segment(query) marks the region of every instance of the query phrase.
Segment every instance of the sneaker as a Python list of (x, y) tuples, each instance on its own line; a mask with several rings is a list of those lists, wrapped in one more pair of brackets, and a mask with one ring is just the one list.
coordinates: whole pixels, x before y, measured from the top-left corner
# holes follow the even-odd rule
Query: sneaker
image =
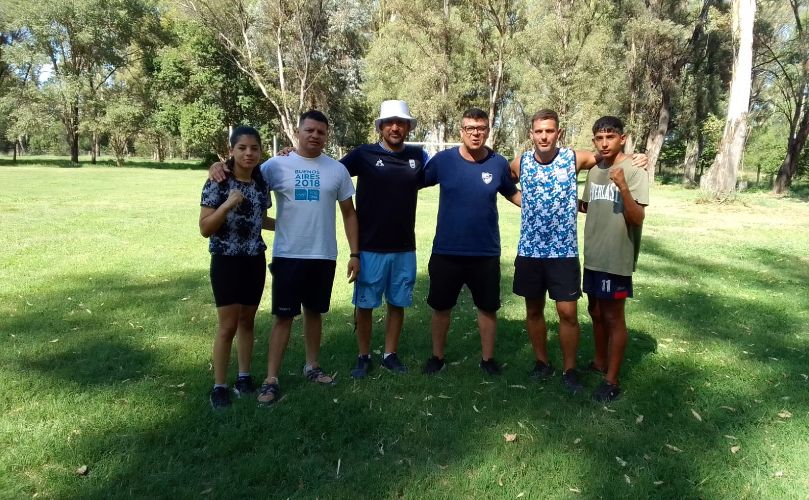
[(321, 367), (310, 367), (309, 365), (305, 365), (303, 371), (304, 376), (311, 382), (318, 384), (329, 385), (334, 384), (334, 379), (323, 371)]
[(537, 360), (533, 368), (529, 374), (529, 377), (533, 380), (538, 381), (542, 381), (547, 379), (553, 376), (555, 371), (551, 364), (547, 363)]
[(356, 364), (350, 373), (352, 378), (357, 379), (361, 379), (367, 376), (372, 369), (373, 365), (370, 355), (366, 356), (359, 355)]
[(488, 375), (501, 375), (502, 371), (500, 366), (494, 358), (491, 358), (487, 360), (480, 360), (479, 367)]
[(602, 369), (596, 366), (594, 361), (590, 361), (590, 362), (587, 367), (587, 370), (591, 372), (596, 373), (603, 375), (607, 374), (607, 370), (606, 368)]
[(424, 366), (422, 370), (423, 374), (431, 375), (436, 374), (444, 369), (446, 365), (444, 359), (440, 359), (435, 356), (431, 356), (427, 361)]
[(226, 387), (214, 387), (210, 393), (209, 399), (211, 404), (212, 408), (216, 409), (225, 408), (231, 405), (230, 397), (230, 393)]
[(620, 397), (621, 389), (617, 384), (611, 384), (605, 380), (595, 389), (592, 396), (595, 401), (607, 403), (614, 401)]
[(255, 390), (255, 385), (252, 376), (248, 375), (238, 377), (233, 387), (233, 392), (237, 397), (241, 397), (244, 395), (254, 394)]
[(573, 368), (563, 371), (562, 378), (562, 382), (564, 386), (567, 391), (574, 394), (579, 392), (583, 390), (583, 385), (579, 381), (579, 376), (577, 371)]
[(398, 374), (403, 374), (408, 371), (407, 367), (400, 361), (396, 353), (395, 352), (390, 354), (382, 360), (381, 365), (382, 366), (392, 372)]

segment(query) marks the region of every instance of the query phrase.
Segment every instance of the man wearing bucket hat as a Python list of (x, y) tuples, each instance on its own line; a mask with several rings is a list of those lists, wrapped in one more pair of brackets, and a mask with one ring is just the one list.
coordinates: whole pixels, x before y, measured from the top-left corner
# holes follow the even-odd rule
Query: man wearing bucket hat
[(359, 223), (360, 251), (360, 272), (355, 284), (352, 302), (355, 306), (355, 324), (359, 354), (351, 376), (358, 379), (365, 377), (372, 368), (371, 347), (373, 309), (382, 305), (383, 294), (387, 304), (385, 328), (385, 346), (380, 365), (394, 373), (405, 373), (407, 369), (398, 356), (397, 351), (404, 320), (404, 308), (411, 306), (416, 274), (415, 234), (415, 220), (418, 190), (423, 185), (424, 169), (428, 156), (420, 147), (406, 145), (405, 141), (418, 122), (411, 115), (408, 105), (403, 100), (385, 100), (381, 104), (379, 117), (374, 122), (381, 139), (377, 143), (361, 145), (350, 152), (341, 160), (351, 175), (357, 177), (356, 205)]

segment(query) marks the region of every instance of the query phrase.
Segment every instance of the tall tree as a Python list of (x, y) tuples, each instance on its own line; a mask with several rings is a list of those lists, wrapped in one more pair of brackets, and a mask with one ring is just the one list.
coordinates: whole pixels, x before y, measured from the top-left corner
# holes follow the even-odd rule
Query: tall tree
[[(506, 95), (506, 86), (510, 83), (513, 64), (512, 60), (515, 55), (515, 36), (524, 24), (521, 0), (470, 0), (468, 12), (471, 16), (470, 20), (477, 29), (477, 41), (480, 46), (480, 63), (485, 80), (485, 94), (489, 118), (495, 128), (499, 127), (500, 119), (500, 111)], [(497, 133), (491, 133), (486, 144), (492, 148), (496, 147)]]
[(733, 52), (728, 47), (732, 45), (730, 34), (727, 29), (722, 29), (724, 19), (730, 17), (728, 13), (719, 10), (723, 5), (719, 0), (705, 0), (691, 39), (687, 59), (679, 84), (680, 88), (679, 99), (676, 104), (678, 115), (675, 120), (675, 125), (686, 142), (682, 183), (690, 187), (696, 185), (699, 166), (703, 164), (702, 157), (707, 143), (714, 144), (705, 136), (713, 133), (714, 118), (721, 115), (719, 107), (724, 98), (726, 84), (731, 79)]
[(282, 131), (293, 145), (297, 145), (295, 130), (299, 113), (310, 107), (327, 108), (324, 96), (316, 91), (327, 73), (329, 65), (335, 63), (328, 41), (331, 32), (340, 28), (333, 23), (337, 13), (347, 6), (338, 0), (239, 0), (235, 1), (213, 0), (181, 0), (185, 12), (212, 32), (232, 56), (237, 67), (251, 78), (278, 114)]
[(777, 91), (771, 102), (784, 117), (788, 125), (788, 132), (785, 155), (777, 173), (773, 187), (773, 193), (780, 194), (789, 188), (798, 171), (798, 164), (809, 134), (809, 30), (806, 30), (807, 14), (807, 4), (798, 0), (789, 0), (789, 21), (782, 23), (786, 29), (779, 29), (782, 25), (777, 19), (769, 37), (760, 37), (759, 41), (762, 48), (763, 69), (767, 74), (767, 80)]
[[(597, 117), (604, 114), (615, 114), (621, 103), (627, 87), (625, 64), (621, 57), (623, 49), (614, 39), (609, 27), (614, 18), (614, 9), (606, 2), (593, 2), (582, 0), (556, 0), (552, 2), (532, 0), (526, 6), (526, 26), (518, 37), (519, 58), (515, 63), (519, 69), (514, 72), (514, 89), (523, 111), (524, 121), (539, 108), (551, 108), (557, 110), (566, 133), (562, 140), (567, 145), (588, 144), (591, 138), (590, 127)], [(605, 57), (606, 53), (616, 57)]]
[(735, 44), (734, 64), (724, 131), (717, 154), (711, 167), (700, 180), (700, 187), (707, 199), (722, 200), (735, 194), (737, 177), (747, 135), (748, 124), (747, 119), (749, 108), (752, 81), (753, 37), (753, 31), (756, 9), (756, 0), (732, 0), (732, 13), (733, 17), (732, 28)]
[(457, 119), (459, 108), (468, 104), (475, 91), (477, 81), (472, 72), (483, 42), (475, 37), (476, 31), (469, 28), (463, 16), (459, 13), (460, 3), (447, 0), (389, 0), (385, 2), (381, 27), (376, 37), (371, 43), (365, 61), (365, 88), (370, 106), (376, 107), (385, 99), (405, 99), (421, 123), (420, 132), (436, 142), (445, 142)]
[(51, 75), (49, 83), (53, 95), (58, 97), (55, 105), (59, 109), (70, 151), (71, 161), (78, 162), (80, 121), (87, 98), (100, 88), (121, 68), (131, 63), (141, 55), (137, 42), (149, 39), (156, 30), (157, 9), (150, 0), (54, 0), (42, 3), (21, 2), (17, 10), (17, 23), (49, 59)]

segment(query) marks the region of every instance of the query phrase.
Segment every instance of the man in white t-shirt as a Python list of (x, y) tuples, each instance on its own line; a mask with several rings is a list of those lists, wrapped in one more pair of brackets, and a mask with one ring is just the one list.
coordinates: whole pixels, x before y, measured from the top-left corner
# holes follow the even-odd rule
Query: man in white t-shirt
[(351, 253), (347, 273), (350, 283), (355, 280), (359, 272), (359, 250), (357, 217), (352, 199), (354, 189), (350, 176), (341, 163), (323, 154), (329, 127), (327, 118), (321, 112), (312, 110), (301, 114), (297, 132), (299, 142), (297, 152), (271, 158), (261, 165), (261, 171), (270, 189), (275, 194), (276, 220), (272, 262), (269, 269), (272, 275), (272, 312), (274, 317), (269, 343), (268, 372), (257, 399), (260, 403), (269, 404), (278, 400), (280, 393), (278, 377), (294, 319), (303, 309), (303, 326), (305, 341), (306, 361), (303, 372), (309, 381), (330, 385), (334, 380), (322, 370), (318, 361), (322, 331), (322, 316), (329, 308), (337, 255), (335, 201), (340, 208)]

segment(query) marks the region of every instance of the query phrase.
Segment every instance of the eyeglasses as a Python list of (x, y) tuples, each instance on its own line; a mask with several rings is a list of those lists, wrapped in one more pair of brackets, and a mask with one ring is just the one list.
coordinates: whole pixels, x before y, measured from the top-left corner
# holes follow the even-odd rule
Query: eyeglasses
[(472, 134), (476, 132), (481, 134), (485, 133), (489, 131), (489, 127), (487, 126), (464, 126), (462, 127), (461, 127), (464, 132), (468, 134)]

